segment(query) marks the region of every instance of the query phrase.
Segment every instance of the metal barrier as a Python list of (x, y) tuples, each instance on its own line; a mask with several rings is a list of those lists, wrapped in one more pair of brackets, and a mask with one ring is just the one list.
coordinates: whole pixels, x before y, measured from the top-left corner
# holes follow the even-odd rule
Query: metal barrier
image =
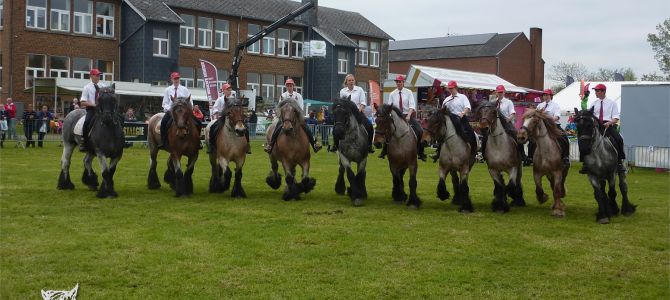
[(662, 169), (670, 169), (670, 147), (642, 146), (634, 145), (632, 146), (627, 146), (627, 159), (630, 166), (640, 167)]

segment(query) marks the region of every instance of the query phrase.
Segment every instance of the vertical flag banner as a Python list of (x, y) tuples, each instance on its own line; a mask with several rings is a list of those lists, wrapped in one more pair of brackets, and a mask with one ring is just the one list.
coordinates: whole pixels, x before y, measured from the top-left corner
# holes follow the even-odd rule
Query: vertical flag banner
[(369, 80), (370, 94), (370, 105), (371, 105), (376, 103), (379, 107), (382, 103), (381, 102), (381, 96), (380, 87), (379, 83), (373, 80)]
[(218, 76), (216, 67), (210, 62), (202, 59), (200, 59), (201, 68), (203, 73), (204, 85), (210, 105), (211, 107), (218, 97), (218, 93), (217, 84), (218, 80)]

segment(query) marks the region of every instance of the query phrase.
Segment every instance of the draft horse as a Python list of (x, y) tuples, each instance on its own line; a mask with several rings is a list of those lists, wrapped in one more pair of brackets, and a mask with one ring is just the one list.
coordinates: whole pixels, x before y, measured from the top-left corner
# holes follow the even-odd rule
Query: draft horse
[[(416, 175), (418, 169), (417, 158), (417, 139), (418, 139), (398, 108), (385, 104), (379, 108), (376, 114), (376, 124), (374, 140), (376, 148), (381, 148), (383, 143), (387, 143), (389, 167), (393, 177), (393, 181), (392, 198), (395, 203), (401, 204), (407, 201), (406, 205), (411, 208), (419, 208), (422, 202), (416, 193), (417, 184)], [(409, 168), (409, 184), (410, 194), (408, 198), (404, 190), (404, 185), (403, 178), (405, 173)]]
[(439, 199), (443, 201), (451, 197), (445, 183), (447, 174), (451, 174), (454, 193), (453, 204), (460, 205), (459, 212), (474, 212), (469, 193), (468, 177), (475, 161), (475, 152), (471, 150), (472, 145), (465, 140), (462, 128), (453, 122), (453, 114), (446, 108), (441, 109), (432, 111), (429, 116), (427, 127), (424, 131), (422, 139), (425, 142), (432, 143), (436, 141), (440, 141), (439, 172), (439, 179), (437, 189), (437, 195)]
[[(614, 128), (605, 128), (594, 114), (592, 107), (591, 110), (585, 110), (579, 111), (575, 108), (575, 121), (577, 129), (579, 149), (580, 153), (584, 156), (584, 163), (588, 170), (588, 178), (594, 190), (594, 195), (598, 205), (598, 211), (596, 217), (596, 221), (601, 224), (609, 224), (611, 217), (618, 215), (620, 211), (616, 201), (616, 176), (618, 173), (619, 181), (619, 188), (623, 198), (622, 202), (621, 213), (625, 216), (631, 216), (636, 210), (636, 206), (629, 201), (628, 194), (628, 188), (626, 178), (626, 172), (617, 172), (618, 168), (618, 158), (616, 149), (611, 140), (605, 136), (607, 130), (614, 130)], [(606, 183), (608, 186), (608, 193), (605, 192)]]
[[(231, 193), (231, 197), (236, 198), (245, 198), (246, 194), (241, 184), (242, 174), (242, 169), (244, 165), (249, 145), (245, 136), (246, 127), (244, 123), (244, 108), (240, 100), (228, 100), (222, 112), (222, 117), (214, 122), (210, 122), (207, 127), (205, 132), (206, 140), (213, 139), (216, 145), (215, 150), (209, 154), (209, 159), (211, 167), (211, 174), (209, 188), (209, 193), (221, 193), (227, 191), (230, 186), (232, 174), (228, 164), (235, 162), (235, 179)], [(221, 129), (217, 131), (216, 136), (209, 136), (209, 129), (215, 122), (222, 123), (217, 125)]]
[[(178, 97), (174, 99), (171, 107), (172, 121), (168, 128), (168, 143), (165, 143), (166, 151), (170, 153), (167, 163), (167, 169), (164, 175), (164, 180), (176, 193), (177, 197), (187, 196), (193, 193), (192, 173), (199, 154), (200, 146), (200, 127), (196, 124), (189, 98)], [(148, 130), (148, 144), (150, 152), (150, 168), (148, 178), (148, 189), (157, 189), (161, 187), (156, 171), (157, 159), (157, 155), (160, 150), (158, 146), (161, 142), (160, 127), (160, 122), (166, 113), (157, 113), (149, 119)], [(182, 172), (181, 159), (185, 155), (188, 159), (186, 170)]]
[(567, 177), (570, 166), (563, 163), (561, 149), (558, 140), (564, 133), (560, 131), (548, 117), (542, 111), (538, 111), (534, 109), (530, 109), (523, 115), (523, 125), (518, 132), (517, 138), (520, 143), (524, 143), (531, 139), (535, 141), (537, 149), (533, 158), (533, 175), (536, 188), (536, 197), (541, 204), (547, 201), (548, 196), (544, 191), (542, 185), (542, 177), (546, 176), (550, 182), (553, 193), (552, 215), (558, 217), (565, 217), (565, 206), (561, 199), (565, 197), (566, 193), (565, 188), (565, 181)]
[[(285, 190), (282, 198), (287, 201), (292, 200), (300, 200), (300, 193), (309, 193), (314, 187), (317, 181), (313, 178), (309, 177), (310, 163), (310, 146), (307, 135), (303, 129), (305, 120), (303, 116), (302, 110), (295, 101), (290, 100), (281, 102), (278, 106), (278, 118), (267, 128), (266, 135), (268, 144), (275, 127), (281, 122), (282, 129), (281, 133), (276, 140), (275, 145), (269, 155), (271, 166), (271, 170), (266, 178), (266, 183), (273, 189), (278, 189), (281, 185), (281, 176), (278, 172), (278, 161), (281, 161), (286, 176), (285, 180), (286, 184)], [(302, 170), (302, 179), (298, 182), (296, 179), (296, 166), (300, 166)]]
[[(509, 212), (510, 206), (526, 206), (523, 194), (521, 181), (522, 173), (522, 163), (520, 155), (517, 149), (516, 133), (511, 126), (497, 108), (494, 102), (488, 102), (479, 106), (477, 113), (479, 120), (479, 124), (480, 130), (485, 130), (488, 134), (487, 146), (483, 155), (487, 163), (488, 171), (494, 182), (494, 199), (492, 203), (492, 210), (499, 212)], [(506, 186), (502, 173), (505, 172), (509, 174), (508, 184)], [(507, 201), (507, 196), (512, 197), (512, 201), (509, 205)]]
[[(337, 194), (342, 195), (345, 193), (345, 188), (354, 206), (361, 206), (367, 197), (366, 182), (366, 167), (369, 147), (368, 142), (368, 133), (366, 130), (366, 122), (368, 121), (355, 104), (348, 98), (334, 99), (331, 111), (335, 121), (333, 131), (333, 136), (339, 139), (338, 155), (339, 161), (339, 168), (337, 180), (335, 186), (335, 190)], [(345, 170), (350, 187), (347, 189), (345, 186), (344, 176)], [(357, 170), (354, 174), (353, 167), (353, 163), (357, 163)]]
[[(90, 190), (98, 190), (98, 198), (107, 198), (118, 197), (114, 187), (113, 177), (118, 163), (122, 156), (125, 143), (125, 136), (123, 130), (123, 121), (118, 111), (118, 101), (114, 95), (116, 86), (113, 84), (109, 87), (101, 88), (96, 103), (96, 111), (91, 123), (89, 138), (85, 140), (89, 143), (84, 159), (84, 170), (82, 181)], [(72, 152), (81, 141), (82, 128), (84, 117), (86, 113), (84, 109), (77, 109), (67, 115), (63, 124), (63, 151), (61, 159), (61, 169), (57, 189), (74, 189), (74, 185), (71, 180), (69, 170)], [(103, 180), (99, 190), (98, 189), (98, 178), (92, 167), (92, 158), (97, 156), (101, 167)]]

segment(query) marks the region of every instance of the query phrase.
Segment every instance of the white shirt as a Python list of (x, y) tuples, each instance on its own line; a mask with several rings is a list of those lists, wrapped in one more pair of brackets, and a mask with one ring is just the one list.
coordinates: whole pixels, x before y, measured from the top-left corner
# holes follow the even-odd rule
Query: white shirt
[[(401, 109), (403, 114), (408, 114), (410, 109), (414, 109), (416, 112), (416, 102), (410, 89), (404, 88), (403, 87), (402, 91), (396, 89), (392, 92), (391, 92), (387, 101), (385, 104), (390, 104), (397, 108)], [(402, 93), (402, 109), (400, 106), (400, 96)]]
[[(191, 94), (189, 90), (185, 86), (179, 85), (175, 88), (175, 85), (171, 85), (166, 88), (162, 105), (164, 112), (170, 111), (172, 104), (172, 98), (181, 98), (179, 97), (186, 98), (190, 98)], [(193, 106), (193, 102), (192, 99), (189, 99), (191, 106)], [(177, 90), (175, 97), (175, 89)]]
[(512, 101), (506, 98), (502, 98), (504, 99), (498, 100), (497, 99), (493, 101), (497, 106), (500, 100), (499, 109), (505, 118), (509, 120), (511, 115), (516, 113), (515, 112), (514, 105)]
[(470, 103), (467, 97), (463, 94), (458, 93), (454, 96), (450, 95), (445, 98), (442, 104), (442, 107), (447, 107), (452, 114), (460, 114), (464, 112), (466, 108), (471, 109)]
[(614, 101), (608, 98), (601, 99), (597, 99), (590, 105), (589, 109), (593, 108), (594, 116), (599, 119), (600, 113), (600, 107), (603, 106), (603, 121), (610, 121), (615, 118), (620, 120), (620, 113), (618, 107)]
[[(543, 102), (539, 104), (535, 109), (540, 110), (544, 109), (544, 113), (548, 116), (553, 117), (558, 117), (560, 118), (560, 114), (561, 110), (560, 106), (556, 103), (552, 101), (548, 102)], [(556, 125), (560, 123), (560, 120), (561, 119), (555, 121)]]
[[(95, 86), (94, 86), (93, 82), (89, 82), (89, 83), (85, 85), (82, 91), (82, 94), (80, 98), (80, 101), (86, 101), (87, 103), (96, 104), (96, 100), (97, 100), (95, 96), (96, 92)], [(98, 82), (98, 88), (101, 89), (107, 86), (101, 82)]]
[(294, 92), (289, 94), (288, 90), (287, 92), (282, 93), (280, 98), (280, 102), (288, 100), (293, 100), (297, 102), (299, 106), (303, 111), (304, 113), (304, 103), (302, 95), (296, 91), (292, 91)]
[(365, 92), (363, 89), (357, 86), (354, 86), (352, 90), (348, 90), (350, 89), (348, 87), (344, 87), (340, 92), (340, 97), (342, 98), (346, 98), (350, 96), (351, 96), (351, 101), (354, 102), (360, 109), (360, 105), (367, 106), (367, 102)]

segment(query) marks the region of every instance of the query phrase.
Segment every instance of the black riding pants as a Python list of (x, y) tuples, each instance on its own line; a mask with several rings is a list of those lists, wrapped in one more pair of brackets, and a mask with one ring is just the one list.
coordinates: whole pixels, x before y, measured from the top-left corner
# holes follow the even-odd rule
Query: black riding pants
[(95, 114), (95, 107), (86, 107), (86, 113), (84, 122), (82, 130), (82, 137), (87, 138), (89, 134), (90, 130), (90, 126), (91, 120)]

